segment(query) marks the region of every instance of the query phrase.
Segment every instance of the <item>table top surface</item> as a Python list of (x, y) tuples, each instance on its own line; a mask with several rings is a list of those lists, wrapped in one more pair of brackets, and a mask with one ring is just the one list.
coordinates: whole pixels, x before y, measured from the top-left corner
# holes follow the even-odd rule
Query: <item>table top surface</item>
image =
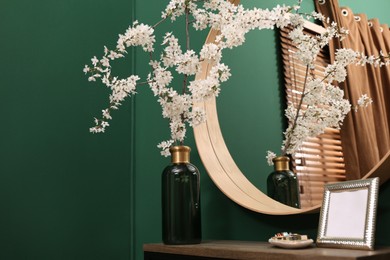
[(266, 242), (246, 241), (205, 241), (200, 244), (192, 245), (165, 245), (161, 243), (151, 244), (144, 244), (144, 252), (148, 252), (183, 255), (220, 258), (225, 259), (296, 259), (343, 259), (390, 259), (390, 247), (377, 247), (372, 251), (349, 249), (327, 248), (319, 248), (314, 245), (301, 249), (290, 249), (278, 248)]

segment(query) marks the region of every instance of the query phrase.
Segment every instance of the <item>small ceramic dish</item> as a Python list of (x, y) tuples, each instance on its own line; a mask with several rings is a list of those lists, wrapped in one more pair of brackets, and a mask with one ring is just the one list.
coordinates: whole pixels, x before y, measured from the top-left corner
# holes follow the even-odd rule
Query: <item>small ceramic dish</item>
[(304, 240), (295, 240), (291, 241), (287, 240), (279, 240), (271, 238), (270, 238), (268, 242), (275, 246), (283, 248), (294, 249), (300, 248), (304, 248), (310, 246), (313, 242), (313, 240), (312, 239)]

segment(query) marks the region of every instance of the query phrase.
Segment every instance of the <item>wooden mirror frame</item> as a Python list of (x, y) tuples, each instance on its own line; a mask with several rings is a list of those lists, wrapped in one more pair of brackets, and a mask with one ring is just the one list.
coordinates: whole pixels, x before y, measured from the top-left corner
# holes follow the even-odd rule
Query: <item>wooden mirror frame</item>
[[(237, 166), (226, 145), (220, 128), (215, 98), (212, 98), (202, 103), (195, 104), (194, 106), (203, 108), (206, 113), (206, 122), (194, 128), (194, 134), (198, 152), (203, 163), (211, 179), (222, 192), (233, 201), (242, 206), (250, 210), (264, 214), (275, 215), (287, 215), (318, 212), (322, 204), (303, 209), (298, 209), (284, 205), (272, 199), (261, 191), (249, 181)], [(380, 177), (380, 182), (383, 183), (389, 179), (390, 175), (390, 150), (375, 167), (366, 175), (361, 179)], [(196, 75), (196, 79), (200, 80), (206, 78), (212, 65), (206, 61), (202, 63), (202, 67), (201, 72)], [(219, 32), (211, 29), (205, 43), (214, 43)], [(233, 4), (238, 4), (240, 0), (230, 0)]]

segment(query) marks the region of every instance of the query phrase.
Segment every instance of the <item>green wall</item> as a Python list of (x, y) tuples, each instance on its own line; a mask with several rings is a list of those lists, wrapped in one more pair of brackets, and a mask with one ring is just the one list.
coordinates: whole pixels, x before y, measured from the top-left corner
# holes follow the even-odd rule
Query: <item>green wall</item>
[[(132, 194), (132, 148), (131, 137), (133, 133), (130, 109), (131, 104), (127, 103), (117, 114), (118, 118), (107, 135), (91, 135), (88, 130), (93, 122), (93, 116), (97, 115), (106, 103), (108, 91), (101, 86), (87, 82), (82, 70), (93, 55), (100, 55), (103, 51), (103, 45), (114, 45), (119, 32), (124, 31), (132, 20), (133, 2), (128, 0), (41, 0), (37, 1), (23, 0), (0, 0), (0, 112), (2, 110), (0, 134), (0, 259), (8, 260), (19, 259), (130, 259), (131, 252)], [(119, 70), (131, 72), (132, 67), (128, 64)]]
[[(160, 156), (156, 144), (168, 137), (168, 123), (162, 119), (160, 107), (147, 87), (138, 91), (140, 95), (124, 104), (115, 114), (107, 133), (93, 136), (88, 131), (93, 119), (106, 104), (108, 92), (101, 84), (88, 82), (81, 69), (95, 55), (101, 55), (104, 45), (115, 46), (117, 35), (125, 30), (133, 18), (150, 24), (156, 21), (167, 1), (143, 0), (82, 0), (0, 0), (0, 108), (2, 112), (0, 134), (0, 259), (14, 260), (25, 259), (81, 259), (124, 259), (142, 260), (142, 243), (160, 242), (160, 173), (169, 160)], [(260, 188), (270, 168), (264, 164), (265, 150), (279, 148), (282, 132), (281, 99), (279, 90), (282, 85), (275, 32), (263, 31), (248, 35), (247, 44), (233, 52), (226, 52), (226, 62), (232, 68), (233, 78), (224, 86), (218, 104), (224, 136), (239, 166), (243, 168), (251, 181)], [(319, 214), (296, 216), (270, 216), (251, 212), (233, 203), (220, 192), (211, 181), (201, 163), (191, 133), (186, 143), (193, 148), (192, 161), (202, 171), (202, 201), (203, 233), (205, 239), (265, 240), (278, 231), (294, 231), (316, 236)], [(390, 183), (381, 186), (378, 214), (377, 243), (390, 245)], [(118, 73), (123, 75), (136, 72), (144, 76), (147, 72), (146, 56), (137, 50), (130, 52), (129, 58), (115, 64)], [(390, 10), (388, 0), (373, 0), (371, 5), (349, 1), (351, 8), (355, 4), (371, 16), (375, 15), (384, 21), (390, 22), (385, 14), (381, 17), (382, 10)], [(284, 2), (291, 5), (294, 1), (246, 1), (261, 7), (271, 7)], [(199, 49), (207, 35), (203, 32), (192, 37), (193, 48)], [(182, 30), (181, 25), (168, 22), (162, 26), (158, 39), (166, 30)], [(313, 10), (313, 4), (305, 0), (305, 10)]]

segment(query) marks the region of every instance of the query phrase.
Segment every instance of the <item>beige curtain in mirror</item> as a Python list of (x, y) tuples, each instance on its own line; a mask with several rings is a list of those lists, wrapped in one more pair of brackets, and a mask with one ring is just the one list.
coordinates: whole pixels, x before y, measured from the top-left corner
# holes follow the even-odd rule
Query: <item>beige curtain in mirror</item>
[[(390, 149), (389, 123), (390, 115), (390, 68), (385, 66), (380, 68), (376, 68), (370, 65), (362, 67), (362, 66), (351, 65), (347, 68), (348, 74), (347, 80), (341, 86), (344, 90), (347, 98), (351, 101), (352, 104), (356, 104), (359, 97), (363, 94), (367, 94), (375, 101), (369, 108), (361, 109), (357, 112), (352, 111), (347, 117), (341, 131), (344, 154), (348, 179), (356, 179), (360, 178), (370, 171)], [(387, 54), (390, 50), (390, 32), (387, 25), (381, 25), (376, 18), (368, 20), (365, 14), (355, 14), (347, 7), (339, 7), (338, 0), (314, 0), (316, 5), (317, 11), (328, 17), (336, 22), (341, 26), (349, 30), (349, 36), (344, 40), (340, 42), (334, 41), (330, 46), (330, 53), (334, 55), (334, 50), (338, 48), (350, 48), (357, 51), (365, 53), (365, 55), (378, 55), (381, 50)]]

